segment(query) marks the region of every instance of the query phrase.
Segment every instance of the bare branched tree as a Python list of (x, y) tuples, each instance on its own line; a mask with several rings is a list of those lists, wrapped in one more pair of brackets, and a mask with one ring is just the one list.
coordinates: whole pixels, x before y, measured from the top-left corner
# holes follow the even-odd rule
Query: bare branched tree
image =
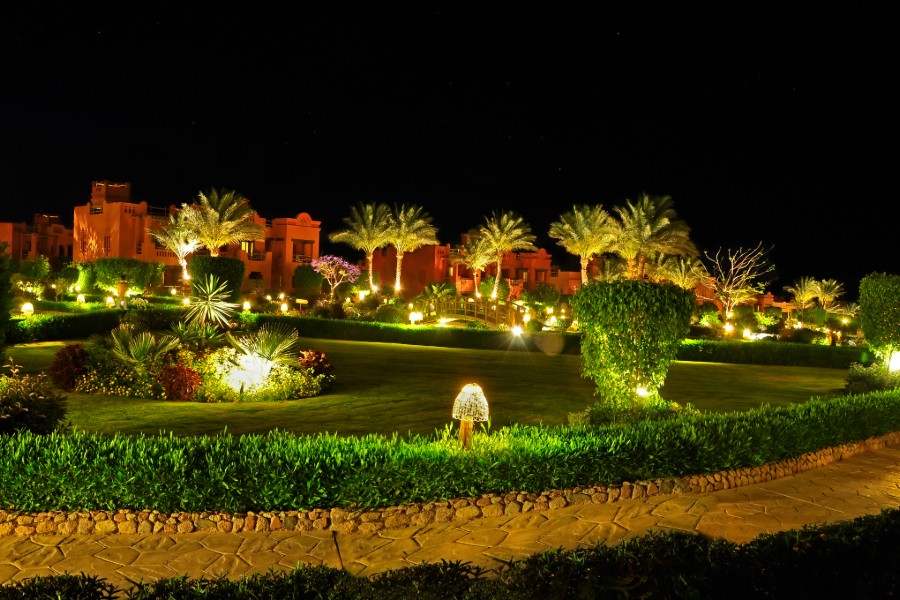
[(767, 256), (771, 249), (765, 249), (761, 242), (753, 248), (748, 249), (740, 248), (736, 250), (719, 248), (713, 256), (706, 252), (707, 269), (712, 277), (714, 299), (719, 300), (722, 304), (725, 318), (731, 313), (735, 307), (748, 301), (765, 291), (766, 275), (776, 269)]

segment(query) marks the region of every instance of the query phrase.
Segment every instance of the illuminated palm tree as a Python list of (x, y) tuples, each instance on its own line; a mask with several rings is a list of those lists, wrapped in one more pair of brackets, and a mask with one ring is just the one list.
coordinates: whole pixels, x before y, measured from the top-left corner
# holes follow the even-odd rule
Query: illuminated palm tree
[(699, 252), (689, 237), (690, 229), (684, 221), (678, 218), (670, 196), (653, 196), (643, 193), (636, 202), (626, 201), (626, 207), (615, 207), (614, 210), (618, 217), (616, 240), (613, 250), (627, 261), (626, 277), (632, 279), (642, 279), (648, 259), (654, 259), (661, 255), (691, 257), (697, 257)]
[(360, 203), (351, 209), (351, 216), (343, 219), (348, 228), (328, 235), (331, 242), (338, 243), (345, 243), (365, 253), (370, 288), (373, 292), (377, 291), (373, 276), (373, 255), (376, 250), (389, 244), (389, 237), (392, 221), (391, 213), (388, 206), (380, 203)]
[(601, 206), (575, 205), (572, 210), (561, 215), (560, 220), (550, 224), (549, 236), (558, 240), (558, 244), (571, 254), (578, 256), (580, 260), (582, 286), (589, 283), (587, 269), (590, 260), (595, 256), (601, 255), (611, 249), (614, 242), (614, 228), (610, 223), (610, 216)]
[(833, 279), (827, 279), (816, 282), (816, 296), (822, 308), (827, 312), (830, 305), (840, 296), (844, 293), (842, 284)]
[(472, 271), (475, 289), (477, 291), (480, 280), (480, 275), (484, 270), (494, 259), (494, 254), (487, 241), (481, 237), (470, 237), (464, 244), (461, 252), (452, 253), (450, 259), (453, 264), (466, 266)]
[(401, 286), (401, 273), (404, 254), (415, 250), (426, 245), (438, 244), (437, 229), (431, 222), (431, 218), (422, 207), (413, 205), (404, 205), (394, 210), (388, 235), (388, 241), (396, 248), (396, 270), (395, 295), (399, 295)]
[(819, 282), (811, 277), (802, 277), (798, 280), (796, 280), (792, 286), (786, 286), (784, 290), (793, 295), (795, 305), (801, 310), (801, 319), (805, 321), (805, 309), (812, 304), (812, 302), (818, 295), (818, 290)]
[(151, 237), (162, 247), (174, 253), (183, 271), (182, 279), (186, 282), (189, 278), (187, 266), (187, 256), (199, 248), (201, 244), (188, 220), (188, 214), (185, 209), (169, 216), (169, 221), (166, 226), (150, 230)]
[(245, 198), (235, 191), (221, 192), (213, 188), (209, 194), (199, 193), (199, 204), (182, 206), (187, 215), (186, 220), (202, 246), (209, 250), (211, 256), (218, 256), (220, 247), (233, 243), (265, 238), (265, 227), (251, 220), (255, 213)]
[(518, 251), (538, 251), (533, 242), (537, 237), (531, 233), (531, 227), (524, 221), (522, 217), (511, 211), (499, 213), (495, 210), (491, 217), (485, 219), (485, 223), (478, 228), (477, 233), (483, 238), (493, 254), (497, 269), (491, 297), (496, 298), (501, 276), (502, 261), (507, 252)]
[(701, 261), (690, 258), (666, 256), (656, 264), (654, 271), (654, 279), (668, 281), (686, 290), (694, 290), (699, 284), (710, 284), (711, 277), (706, 267)]

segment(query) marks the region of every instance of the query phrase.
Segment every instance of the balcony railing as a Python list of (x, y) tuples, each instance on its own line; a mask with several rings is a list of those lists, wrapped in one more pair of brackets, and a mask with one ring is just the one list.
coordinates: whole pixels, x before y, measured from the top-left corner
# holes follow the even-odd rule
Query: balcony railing
[(308, 255), (301, 255), (295, 254), (292, 258), (292, 263), (297, 263), (303, 265), (307, 265), (311, 263), (312, 257)]
[(261, 252), (251, 252), (247, 254), (248, 260), (255, 261), (265, 261), (265, 253)]

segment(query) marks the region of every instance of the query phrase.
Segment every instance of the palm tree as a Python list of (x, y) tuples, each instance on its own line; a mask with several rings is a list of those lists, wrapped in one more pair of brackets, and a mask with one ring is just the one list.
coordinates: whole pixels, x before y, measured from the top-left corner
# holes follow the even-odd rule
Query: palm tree
[(686, 290), (694, 290), (699, 284), (709, 284), (711, 277), (706, 267), (701, 261), (690, 258), (665, 256), (656, 264), (654, 276), (655, 279), (668, 281)]
[(431, 218), (422, 207), (413, 205), (404, 205), (394, 210), (388, 235), (388, 241), (396, 248), (396, 270), (395, 295), (399, 295), (401, 286), (401, 274), (403, 257), (406, 252), (411, 252), (423, 246), (428, 245), (438, 244), (437, 229), (431, 222)]
[(531, 227), (525, 222), (522, 217), (511, 211), (500, 213), (494, 211), (491, 217), (485, 219), (485, 223), (477, 229), (477, 233), (483, 238), (493, 254), (497, 269), (491, 297), (496, 298), (501, 276), (502, 261), (507, 252), (518, 251), (538, 251), (533, 242), (537, 237), (531, 233)]
[(590, 260), (596, 255), (600, 255), (610, 250), (614, 242), (614, 229), (610, 222), (610, 215), (601, 206), (575, 205), (572, 210), (561, 215), (559, 221), (551, 223), (549, 230), (549, 236), (558, 240), (558, 244), (571, 254), (579, 256), (580, 261), (582, 286), (589, 283), (587, 269)]
[(220, 247), (232, 243), (265, 238), (265, 230), (264, 226), (251, 220), (255, 213), (245, 198), (237, 192), (233, 191), (220, 192), (214, 188), (207, 194), (199, 192), (199, 204), (183, 205), (189, 226), (203, 247), (207, 248), (211, 256), (218, 256)]
[(805, 321), (805, 310), (818, 295), (818, 290), (819, 282), (813, 278), (804, 276), (794, 282), (793, 286), (786, 286), (784, 290), (793, 295), (795, 304), (801, 311), (801, 319)]
[(685, 222), (678, 218), (670, 196), (651, 196), (643, 192), (635, 203), (626, 199), (626, 207), (614, 207), (618, 219), (614, 251), (627, 261), (626, 277), (633, 279), (643, 278), (647, 260), (657, 258), (660, 254), (695, 258), (700, 253), (689, 237), (690, 229)]
[(201, 244), (188, 220), (188, 213), (185, 209), (169, 216), (169, 223), (161, 228), (150, 230), (150, 236), (162, 247), (174, 253), (183, 271), (182, 279), (186, 282), (189, 278), (187, 266), (187, 256), (199, 248)]
[(469, 268), (473, 272), (474, 289), (477, 291), (480, 280), (480, 275), (489, 263), (494, 259), (494, 255), (488, 243), (484, 238), (476, 236), (471, 236), (465, 242), (461, 251), (452, 253), (450, 259), (452, 264), (459, 265), (463, 265)]
[(842, 284), (833, 279), (820, 280), (816, 284), (816, 296), (822, 308), (827, 312), (830, 305), (840, 296), (844, 293)]
[(351, 209), (351, 216), (343, 219), (348, 229), (329, 234), (329, 240), (335, 243), (345, 243), (364, 252), (366, 257), (370, 290), (374, 292), (377, 291), (373, 276), (373, 257), (375, 250), (386, 246), (389, 242), (389, 233), (391, 228), (392, 216), (388, 206), (380, 203), (360, 203)]

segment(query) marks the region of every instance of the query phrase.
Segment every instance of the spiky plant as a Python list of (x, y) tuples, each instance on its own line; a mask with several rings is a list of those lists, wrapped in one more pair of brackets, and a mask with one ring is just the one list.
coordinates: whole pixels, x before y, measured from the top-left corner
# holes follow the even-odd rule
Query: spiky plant
[(300, 339), (298, 331), (294, 327), (284, 324), (267, 324), (254, 331), (240, 336), (235, 336), (230, 333), (226, 334), (227, 340), (239, 351), (244, 354), (264, 359), (278, 365), (295, 365), (299, 355)]
[(177, 339), (182, 345), (197, 349), (215, 348), (223, 345), (227, 342), (224, 335), (213, 323), (198, 323), (200, 322), (187, 323), (183, 321), (178, 321), (171, 326), (168, 334)]
[(151, 332), (137, 330), (132, 326), (125, 324), (121, 324), (110, 333), (111, 341), (111, 351), (114, 357), (123, 363), (131, 366), (140, 371), (146, 371), (153, 367), (165, 354), (178, 347), (179, 343), (177, 339), (170, 335), (154, 336)]
[(228, 300), (232, 295), (225, 282), (220, 282), (217, 276), (209, 274), (205, 281), (201, 281), (194, 284), (194, 291), (195, 295), (190, 298), (190, 306), (185, 317), (186, 323), (204, 325), (211, 324), (227, 330), (233, 317), (240, 306)]

